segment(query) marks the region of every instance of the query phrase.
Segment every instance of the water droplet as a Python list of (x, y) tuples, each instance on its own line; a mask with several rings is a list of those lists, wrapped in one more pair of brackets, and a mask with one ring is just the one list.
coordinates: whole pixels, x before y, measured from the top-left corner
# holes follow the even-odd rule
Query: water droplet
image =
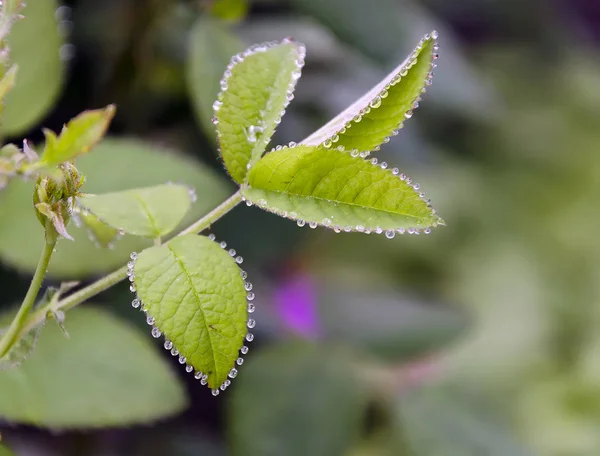
[(173, 347), (171, 350), (171, 355), (174, 356), (178, 356), (179, 353), (176, 347)]
[(246, 271), (240, 271), (240, 274), (241, 276), (244, 280), (247, 279), (248, 275)]
[(263, 207), (267, 206), (267, 201), (265, 199), (261, 199), (260, 201), (259, 199), (259, 204), (262, 208)]
[(133, 308), (139, 308), (141, 303), (139, 299), (137, 298), (136, 298), (132, 300), (131, 304)]
[(252, 125), (247, 128), (245, 132), (246, 132), (246, 137), (248, 141), (249, 142), (253, 143), (257, 141), (257, 133), (262, 133), (264, 128), (260, 126), (256, 126)]
[(243, 346), (240, 351), (241, 351), (241, 353), (245, 355), (246, 354), (248, 353), (249, 349), (247, 346)]
[(251, 303), (248, 303), (247, 309), (248, 313), (254, 313), (255, 309), (255, 305)]
[(247, 295), (247, 300), (250, 301), (254, 300), (255, 298), (255, 294), (252, 292), (248, 292)]
[(365, 157), (369, 156), (369, 151), (364, 151), (360, 153), (360, 157), (363, 158), (367, 158)]
[(239, 256), (238, 255), (235, 259), (236, 263), (238, 264), (242, 264), (243, 262), (243, 257)]
[(226, 390), (228, 386), (226, 382), (225, 381), (222, 385), (221, 383), (220, 389), (223, 391), (225, 391)]
[(134, 293), (136, 292), (136, 289), (134, 284), (131, 284), (130, 287), (129, 286), (131, 292)]
[(378, 226), (377, 226), (374, 231), (375, 231), (376, 234), (381, 234), (383, 231), (383, 229)]
[(138, 254), (136, 252), (132, 252), (130, 255), (131, 260), (135, 260), (134, 261), (138, 258)]
[(238, 373), (237, 369), (233, 368), (232, 368), (229, 373), (228, 376), (233, 379), (234, 378), (236, 377)]
[(341, 227), (336, 225), (337, 226), (334, 226), (333, 230), (335, 231), (333, 232), (339, 233), (343, 230), (342, 229)]
[(419, 190), (420, 186), (418, 183), (415, 183), (413, 186), (413, 187), (415, 190)]
[(376, 96), (370, 103), (370, 107), (376, 109), (374, 108), (379, 108), (381, 105), (382, 101), (380, 97), (381, 96)]
[(344, 229), (344, 231), (349, 233), (350, 232), (352, 231), (352, 227), (350, 226), (345, 226)]
[(410, 119), (413, 115), (413, 111), (411, 110), (410, 110), (406, 112), (404, 116), (406, 119)]
[(251, 342), (254, 340), (254, 335), (251, 333), (247, 333), (246, 337), (246, 341)]
[(371, 161), (372, 164), (375, 165), (378, 163), (378, 159), (377, 158), (373, 158)]
[(201, 385), (206, 385), (208, 380), (208, 377), (205, 373), (205, 375), (203, 375), (200, 381)]
[(309, 227), (312, 229), (316, 229), (318, 225), (316, 221), (315, 223), (314, 221), (309, 223)]
[(198, 371), (197, 371), (194, 376), (194, 377), (196, 380), (200, 380), (202, 378), (203, 374), (202, 372)]
[(252, 283), (248, 282), (246, 282), (245, 285), (245, 290), (247, 291), (251, 291), (253, 287)]
[(214, 396), (218, 396), (220, 392), (219, 389), (213, 389), (212, 391), (212, 395)]
[(156, 327), (154, 327), (151, 332), (151, 335), (155, 338), (159, 338), (162, 334), (160, 330)]
[(293, 212), (290, 212), (289, 214), (289, 218), (293, 220), (295, 220), (297, 217), (297, 213)]
[(385, 236), (389, 239), (391, 239), (395, 237), (395, 231), (391, 230), (387, 230), (385, 234)]
[(135, 280), (135, 275), (134, 277), (133, 273), (129, 274), (128, 275), (128, 279), (131, 283), (132, 282)]
[(230, 249), (228, 252), (230, 256), (235, 256), (237, 252), (236, 251), (235, 249)]
[(302, 219), (298, 219), (297, 222), (297, 226), (302, 227), (305, 225), (305, 221)]
[(430, 228), (426, 228), (424, 231), (424, 235), (425, 233), (426, 235), (431, 233), (431, 229)]
[(181, 355), (178, 360), (180, 364), (185, 364), (186, 362), (186, 358), (182, 355)]
[(361, 225), (357, 225), (356, 227), (356, 231), (360, 232), (364, 232), (365, 231), (365, 227)]
[(355, 118), (351, 119), (356, 123), (360, 122), (362, 119), (362, 115), (359, 114), (353, 117)]
[(221, 243), (219, 244), (221, 248), (225, 249), (227, 247), (227, 243), (225, 241), (221, 241), (223, 242), (219, 242)]
[(74, 57), (76, 49), (75, 45), (74, 45), (70, 43), (66, 43), (61, 46), (59, 50), (59, 57), (62, 61), (66, 61), (70, 60)]
[(400, 173), (400, 179), (404, 181), (407, 177), (406, 174), (402, 173), (401, 175)]
[(388, 165), (386, 162), (382, 162), (380, 165), (381, 169), (386, 169)]
[(339, 140), (339, 136), (338, 134), (334, 134), (330, 139), (331, 139), (332, 143), (338, 142)]
[(208, 237), (209, 240), (214, 241), (215, 241), (216, 237), (214, 234), (210, 234)]
[(381, 99), (387, 98), (388, 94), (388, 92), (385, 88), (379, 95)]
[(327, 227), (331, 225), (331, 220), (328, 218), (324, 218), (321, 223), (323, 223), (321, 224)]
[(243, 358), (241, 358), (241, 357), (237, 359), (236, 362), (237, 365), (240, 366), (242, 365), (244, 361)]
[(405, 233), (405, 229), (404, 228), (400, 228), (396, 231), (400, 234), (404, 234)]
[(171, 350), (173, 347), (173, 343), (171, 341), (167, 340), (165, 340), (164, 344), (164, 348), (167, 350)]
[(353, 158), (357, 158), (359, 155), (359, 151), (357, 150), (353, 150), (351, 151), (351, 155)]
[(134, 267), (134, 263), (135, 262), (131, 261), (127, 263), (127, 266), (129, 270), (132, 270)]
[(221, 101), (217, 100), (213, 103), (213, 110), (218, 112), (223, 104)]
[(291, 75), (293, 80), (298, 80), (301, 76), (301, 72), (298, 68), (298, 70), (293, 71)]
[(252, 329), (253, 328), (255, 327), (256, 323), (257, 322), (253, 319), (249, 319), (247, 323), (248, 328)]
[(330, 148), (332, 145), (332, 141), (329, 139), (328, 139), (323, 142), (322, 146), (326, 148)]
[(245, 201), (245, 202), (248, 207), (251, 207), (253, 205), (252, 201), (248, 200)]
[(146, 321), (148, 325), (154, 325), (155, 321), (155, 320), (152, 316), (148, 315)]

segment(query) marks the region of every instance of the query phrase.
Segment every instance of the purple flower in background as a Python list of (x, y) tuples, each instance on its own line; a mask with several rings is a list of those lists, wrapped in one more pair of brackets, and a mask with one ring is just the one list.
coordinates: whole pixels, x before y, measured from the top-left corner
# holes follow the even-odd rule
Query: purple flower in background
[(319, 334), (319, 320), (318, 316), (315, 284), (310, 276), (305, 274), (300, 273), (284, 277), (274, 294), (274, 301), (277, 314), (285, 327), (290, 329), (299, 335), (312, 339), (316, 339)]

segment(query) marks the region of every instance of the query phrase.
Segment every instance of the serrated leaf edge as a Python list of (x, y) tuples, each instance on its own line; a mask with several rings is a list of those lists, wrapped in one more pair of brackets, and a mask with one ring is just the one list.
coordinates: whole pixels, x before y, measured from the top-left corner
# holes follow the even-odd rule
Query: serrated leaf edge
[[(218, 122), (217, 113), (223, 104), (223, 97), (228, 88), (228, 79), (232, 76), (234, 67), (238, 64), (242, 62), (248, 57), (268, 50), (281, 45), (294, 44), (297, 53), (296, 64), (296, 69), (292, 74), (291, 80), (288, 86), (286, 96), (286, 100), (281, 111), (275, 121), (275, 126), (269, 136), (261, 135), (260, 141), (256, 141), (247, 164), (246, 177), (251, 166), (263, 155), (266, 148), (273, 136), (285, 112), (287, 107), (294, 97), (294, 92), (297, 82), (301, 76), (302, 69), (305, 63), (306, 49), (304, 45), (290, 37), (287, 37), (279, 41), (272, 41), (256, 44), (241, 52), (233, 56), (228, 65), (220, 82), (221, 91), (219, 93), (217, 99), (213, 104), (213, 110), (214, 114), (212, 120), (213, 125), (218, 126)], [(220, 132), (217, 127), (217, 150), (221, 156)], [(264, 128), (264, 120), (262, 125), (255, 126), (260, 129)], [(267, 105), (272, 102), (272, 96), (270, 96)], [(254, 134), (257, 132), (248, 132), (246, 134)], [(226, 171), (231, 174), (225, 165)]]
[[(131, 303), (133, 308), (138, 309), (146, 315), (146, 322), (151, 328), (151, 335), (155, 338), (160, 338), (163, 334), (156, 324), (154, 317), (148, 314), (148, 310), (137, 294), (134, 271), (136, 261), (138, 257), (137, 251), (130, 254), (130, 260), (127, 264), (127, 274), (130, 285), (130, 290), (135, 296)], [(191, 364), (188, 364), (186, 358), (182, 355), (180, 355), (178, 350), (171, 341), (165, 338), (163, 346), (165, 350), (169, 351), (171, 355), (177, 357), (180, 364), (185, 365), (185, 369), (187, 373), (193, 373), (196, 380), (200, 380), (201, 385), (207, 385), (208, 375), (195, 369)], [(239, 356), (228, 374), (229, 378), (222, 383), (219, 387), (211, 390), (213, 396), (218, 396), (220, 391), (224, 391), (230, 386), (233, 379), (237, 377), (238, 373), (238, 369), (244, 362), (243, 356), (249, 352), (249, 347), (244, 344), (240, 350)], [(247, 328), (251, 329), (255, 327), (256, 321), (250, 316), (255, 310), (255, 306), (253, 302), (255, 296), (252, 283), (247, 280), (248, 276), (247, 272), (240, 268), (240, 274), (244, 282), (245, 289), (247, 292), (247, 311), (249, 315), (246, 322)], [(243, 263), (243, 257), (237, 254), (236, 250), (229, 248), (228, 253), (235, 261), (239, 265)], [(224, 241), (218, 242), (214, 234), (209, 234), (208, 239), (216, 243), (223, 249), (227, 249), (227, 243)], [(254, 340), (254, 334), (248, 331), (245, 337), (246, 344)]]
[[(429, 40), (433, 40), (430, 70), (426, 79), (421, 94), (426, 93), (426, 88), (432, 84), (433, 72), (437, 65), (435, 62), (438, 58), (439, 45), (437, 39), (439, 35), (435, 30), (425, 35), (413, 51), (402, 64), (387, 75), (384, 79), (355, 102), (322, 127), (300, 143), (306, 145), (321, 145), (327, 148), (334, 146), (339, 139), (339, 135), (344, 133), (355, 124), (360, 123), (363, 116), (369, 113), (372, 109), (376, 109), (381, 103), (381, 99), (387, 97), (388, 90), (400, 81), (405, 74), (416, 62), (425, 43)], [(420, 94), (411, 102), (412, 107), (404, 113), (404, 118), (392, 132), (390, 136), (384, 138), (381, 144), (389, 143), (391, 136), (397, 135), (404, 125), (404, 121), (410, 119), (422, 99)], [(379, 151), (382, 145), (374, 146), (373, 151)], [(360, 105), (365, 107), (359, 109)]]
[[(351, 226), (347, 226), (331, 225), (330, 219), (324, 219), (320, 222), (311, 222), (307, 224), (310, 228), (315, 229), (319, 226), (331, 229), (336, 233), (345, 232), (357, 232), (365, 234), (383, 234), (390, 239), (394, 237), (396, 233), (401, 234), (431, 234), (431, 229), (445, 224), (444, 220), (437, 216), (437, 211), (432, 207), (431, 200), (427, 198), (424, 192), (418, 192), (419, 198), (424, 201), (433, 214), (437, 219), (431, 226), (423, 229), (415, 228), (400, 228), (396, 230), (384, 230), (378, 226), (372, 228), (361, 225)], [(389, 168), (387, 162), (380, 162), (374, 157), (369, 160), (366, 159), (371, 155), (369, 151), (348, 150), (341, 146), (337, 146), (335, 150), (348, 153), (354, 158), (360, 158), (366, 161), (370, 161), (371, 164), (389, 172), (412, 187), (416, 193), (420, 188), (420, 183), (412, 183), (412, 179), (405, 174), (400, 172), (399, 168)], [(298, 218), (296, 212), (281, 211), (275, 208), (269, 206), (267, 201), (263, 199), (255, 201), (248, 197), (244, 190), (252, 186), (245, 185), (241, 187), (242, 199), (249, 207), (254, 205), (266, 211), (291, 220), (296, 222), (299, 227), (303, 227), (307, 225), (305, 220)], [(277, 146), (269, 152), (279, 151), (298, 146), (294, 141), (285, 146)]]

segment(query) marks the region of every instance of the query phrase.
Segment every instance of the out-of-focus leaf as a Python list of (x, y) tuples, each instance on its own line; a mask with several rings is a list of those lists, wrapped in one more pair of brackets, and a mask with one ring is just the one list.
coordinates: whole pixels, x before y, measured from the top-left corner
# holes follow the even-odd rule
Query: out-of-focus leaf
[(121, 236), (118, 229), (113, 228), (100, 220), (94, 215), (78, 207), (75, 207), (73, 217), (75, 224), (79, 227), (85, 227), (88, 232), (88, 238), (99, 247), (106, 248), (114, 247), (114, 242)]
[(164, 184), (152, 187), (147, 187), (97, 195), (87, 195), (77, 198), (77, 203), (90, 212), (94, 214), (103, 222), (126, 233), (154, 239), (164, 236), (172, 232), (179, 224), (190, 208), (193, 201), (194, 195), (189, 187), (181, 185)]
[(213, 113), (213, 104), (217, 99), (220, 89), (219, 82), (232, 56), (243, 50), (244, 44), (221, 22), (201, 17), (194, 26), (190, 34), (186, 72), (187, 84), (195, 111), (196, 116), (206, 134), (213, 139), (217, 136), (215, 126), (212, 122)]
[[(169, 181), (185, 184), (196, 188), (198, 199), (180, 226), (186, 225), (212, 209), (230, 194), (225, 182), (200, 163), (187, 159), (176, 152), (135, 140), (121, 139), (106, 139), (96, 146), (94, 153), (80, 157), (77, 166), (86, 176), (85, 191), (101, 193), (159, 184)], [(14, 179), (0, 195), (0, 214), (10, 214), (11, 223), (0, 223), (0, 256), (4, 261), (21, 270), (31, 271), (35, 269), (44, 240), (43, 231), (34, 214), (31, 204), (32, 184)], [(78, 278), (112, 269), (125, 263), (131, 251), (141, 251), (152, 242), (137, 237), (127, 236), (115, 243), (115, 249), (99, 249), (89, 239), (85, 228), (68, 227), (69, 233), (75, 238), (75, 242), (60, 241), (50, 264), (49, 274), (54, 277)]]
[(71, 120), (63, 128), (58, 138), (52, 131), (45, 130), (46, 140), (45, 147), (39, 162), (40, 166), (54, 166), (66, 161), (73, 161), (77, 156), (88, 153), (103, 137), (115, 113), (115, 105), (110, 105), (103, 109), (85, 111), (80, 114)]
[(139, 333), (128, 325), (102, 310), (86, 307), (69, 312), (67, 326), (71, 339), (67, 340), (57, 325), (48, 325), (40, 336), (40, 343), (32, 356), (18, 368), (0, 373), (0, 417), (10, 422), (26, 424), (55, 429), (119, 426), (151, 422), (180, 412), (186, 405), (185, 392), (168, 365), (150, 343), (151, 339)]
[(405, 176), (401, 176), (398, 169), (385, 169), (360, 157), (358, 152), (300, 145), (276, 150), (268, 154), (252, 167), (248, 175), (248, 187), (244, 186), (241, 191), (245, 198), (265, 210), (299, 222), (300, 226), (305, 223), (323, 226), (340, 231), (375, 232), (379, 234), (386, 230), (386, 236), (393, 237), (397, 231), (427, 229), (443, 222), (428, 203)]
[(15, 86), (7, 95), (2, 118), (2, 130), (5, 135), (16, 135), (23, 132), (31, 127), (43, 117), (52, 106), (61, 88), (64, 72), (64, 65), (60, 58), (60, 50), (62, 43), (55, 14), (58, 4), (57, 0), (45, 0), (43, 1), (29, 1), (21, 11), (26, 18), (15, 23), (8, 37), (8, 42), (10, 49), (10, 58), (19, 68)]
[(18, 65), (13, 65), (4, 75), (0, 81), (0, 101), (3, 101), (6, 96), (14, 86), (18, 69)]
[(211, 14), (224, 20), (231, 21), (238, 21), (243, 19), (247, 14), (250, 6), (248, 0), (213, 0), (209, 10)]
[(325, 337), (350, 343), (379, 357), (389, 360), (398, 360), (425, 354), (444, 347), (455, 340), (465, 331), (467, 324), (465, 315), (457, 310), (434, 304), (408, 300), (388, 289), (355, 289), (340, 281), (336, 282), (328, 280), (323, 286), (319, 299), (321, 322)]
[(221, 82), (221, 92), (214, 106), (220, 150), (225, 166), (232, 177), (238, 183), (243, 183), (249, 169), (263, 154), (287, 106), (293, 97), (293, 93), (297, 81), (300, 77), (305, 55), (304, 45), (285, 38), (282, 42), (260, 43), (233, 57)]
[(244, 372), (234, 390), (233, 400), (230, 404), (229, 415), (233, 454), (237, 456), (270, 456), (341, 455), (346, 453), (360, 437), (363, 414), (367, 403), (367, 396), (355, 377), (349, 353), (306, 343), (289, 343), (263, 350), (255, 356), (249, 356)]
[(165, 245), (152, 247), (140, 253), (133, 269), (135, 287), (143, 309), (154, 319), (156, 327), (180, 354), (180, 363), (192, 366), (212, 389), (217, 391), (229, 377), (234, 378), (237, 374), (236, 363), (248, 332), (246, 323), (255, 320), (248, 320), (248, 306), (244, 280), (235, 259), (217, 243), (203, 236), (185, 235), (174, 239)]
[[(35, 348), (44, 323), (30, 330), (26, 335), (16, 342), (4, 357), (0, 358), (0, 371), (8, 370), (20, 366), (33, 352)], [(6, 331), (0, 330), (0, 337)]]
[(7, 447), (1, 444), (0, 445), (0, 456), (14, 456), (14, 453)]
[(362, 97), (317, 131), (301, 142), (307, 145), (324, 145), (329, 148), (341, 146), (348, 150), (370, 151), (389, 141), (389, 137), (398, 133), (405, 119), (412, 117), (413, 111), (417, 107), (425, 87), (431, 83), (431, 72), (434, 59), (437, 58), (437, 31), (423, 39), (407, 59)]
[(486, 115), (499, 105), (490, 86), (481, 79), (470, 65), (452, 35), (451, 30), (441, 21), (415, 2), (408, 0), (380, 0), (370, 5), (366, 15), (364, 0), (293, 0), (297, 8), (310, 14), (324, 24), (340, 38), (370, 56), (384, 63), (396, 61), (403, 57), (404, 50), (423, 35), (432, 29), (436, 29), (443, 38), (444, 43), (440, 53), (443, 63), (436, 72), (436, 95), (431, 97), (431, 104), (439, 103), (451, 109), (458, 109), (469, 114)]
[(420, 456), (458, 456), (475, 455), (502, 456), (535, 456), (532, 452), (522, 445), (509, 429), (482, 407), (477, 405), (472, 398), (460, 392), (432, 387), (427, 387), (422, 390), (409, 392), (400, 399), (400, 419), (406, 439), (414, 454)]

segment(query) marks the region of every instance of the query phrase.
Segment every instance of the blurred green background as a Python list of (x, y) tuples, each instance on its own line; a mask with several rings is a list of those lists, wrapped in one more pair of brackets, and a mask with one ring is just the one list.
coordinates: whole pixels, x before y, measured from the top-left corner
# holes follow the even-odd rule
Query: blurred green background
[[(210, 117), (220, 77), (231, 56), (252, 43), (292, 36), (307, 45), (307, 62), (294, 99), (276, 134), (275, 143), (298, 142), (365, 92), (408, 54), (422, 35), (436, 28), (440, 33), (440, 57), (434, 81), (414, 117), (378, 155), (419, 182), (447, 224), (426, 236), (386, 237), (307, 228), (242, 205), (215, 225), (214, 232), (242, 254), (257, 296), (255, 343), (231, 388), (215, 399), (152, 338), (142, 315), (131, 308), (127, 284), (122, 284), (67, 314), (68, 342), (51, 324), (43, 330), (37, 352), (16, 371), (0, 372), (0, 429), (5, 443), (18, 455), (454, 456), (596, 456), (600, 454), (600, 116), (600, 4), (593, 0), (453, 0), (203, 0), (73, 0), (60, 5), (53, 0), (29, 0), (24, 21), (16, 25), (12, 51), (23, 72), (6, 110), (5, 136), (11, 141), (41, 141), (40, 127), (55, 129), (82, 110), (117, 103), (118, 111), (107, 140), (77, 163), (87, 175), (87, 191), (109, 191), (173, 180), (195, 185), (199, 197), (191, 218), (205, 213), (235, 190), (217, 157)], [(13, 182), (0, 193), (0, 309), (10, 311), (24, 295), (44, 235), (30, 206), (31, 183)], [(62, 241), (51, 264), (47, 286), (74, 279), (89, 281), (125, 262), (130, 252), (144, 247), (138, 240), (124, 238), (111, 250), (96, 250), (84, 231), (69, 227), (77, 242)]]

